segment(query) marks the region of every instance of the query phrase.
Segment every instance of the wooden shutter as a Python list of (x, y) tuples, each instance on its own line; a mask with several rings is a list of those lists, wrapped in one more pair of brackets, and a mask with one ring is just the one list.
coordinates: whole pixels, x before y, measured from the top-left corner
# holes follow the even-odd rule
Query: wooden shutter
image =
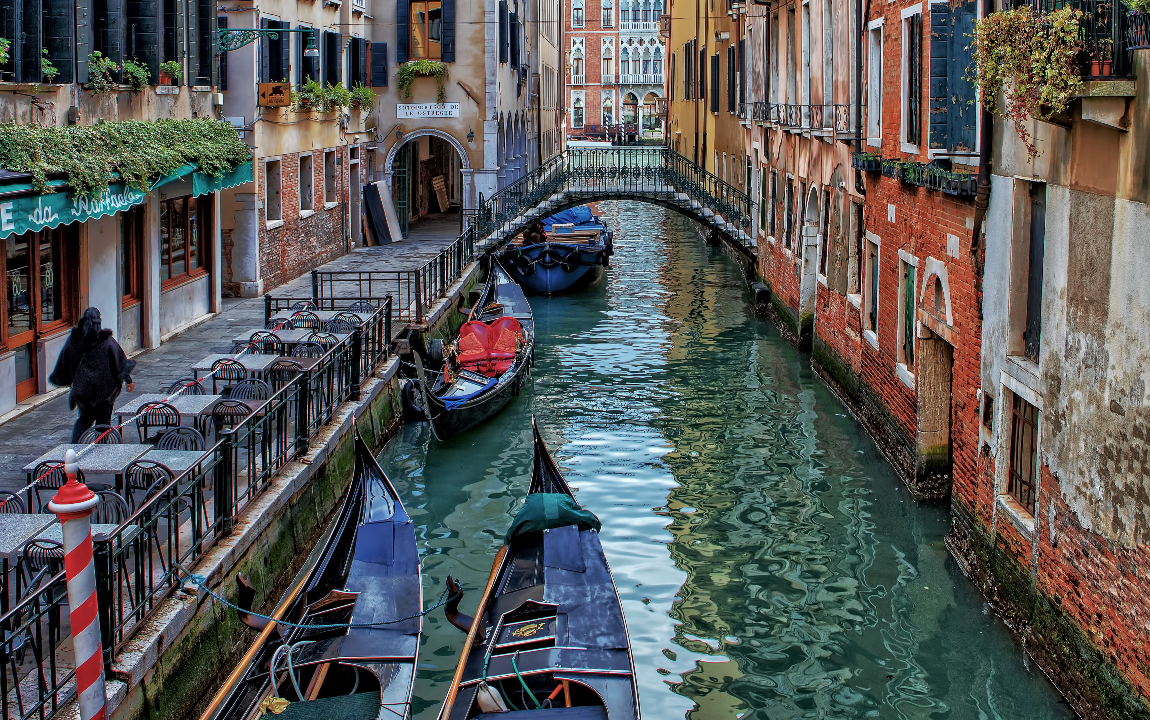
[(456, 50), (455, 45), (455, 30), (456, 0), (442, 0), (441, 11), (442, 24), (441, 31), (441, 61), (446, 62), (454, 62)]
[(410, 0), (398, 0), (397, 7), (397, 19), (396, 58), (397, 64), (401, 64), (405, 63), (409, 60), (410, 50)]
[(950, 101), (947, 114), (948, 128), (948, 149), (955, 153), (976, 153), (976, 134), (979, 106), (975, 101), (977, 97), (975, 84), (967, 79), (968, 69), (972, 67), (973, 62), (970, 37), (973, 33), (977, 17), (977, 7), (974, 0), (967, 0), (951, 6), (952, 26), (948, 70), (948, 94)]
[[(271, 49), (272, 42), (268, 36), (263, 36), (259, 38), (260, 63), (259, 70), (259, 81), (264, 83), (271, 82), (271, 58), (272, 54)], [(274, 21), (260, 18), (260, 28), (264, 30), (270, 29)]]
[[(225, 52), (220, 52), (218, 66), (218, 88), (221, 92), (227, 90), (228, 69), (227, 64), (228, 54)], [(218, 17), (217, 22), (218, 28), (228, 28), (228, 17)]]
[(698, 50), (698, 64), (697, 68), (698, 78), (698, 90), (697, 99), (705, 100), (707, 96), (707, 72), (706, 45)]
[(508, 25), (509, 21), (507, 0), (500, 0), (498, 7), (499, 13), (499, 30), (498, 34), (499, 44), (499, 62), (504, 63), (508, 62), (509, 56), (509, 30)]
[(136, 59), (148, 69), (152, 84), (158, 84), (162, 22), (160, 1), (156, 0), (127, 0), (125, 5), (126, 15), (125, 29), (126, 41), (125, 57)]
[(733, 115), (736, 111), (736, 81), (735, 48), (732, 44), (727, 47), (727, 112)]
[(949, 75), (949, 55), (951, 47), (951, 15), (949, 2), (936, 2), (930, 4), (929, 95), (929, 149), (948, 149), (949, 103), (948, 79)]
[(508, 33), (509, 47), (509, 62), (512, 66), (517, 68), (520, 63), (519, 32), (519, 28), (518, 13), (511, 11), (508, 15), (509, 19), (508, 24), (509, 29)]
[(357, 55), (356, 59), (357, 63), (357, 82), (366, 86), (368, 82), (367, 49), (367, 41), (363, 38), (356, 38)]
[(710, 83), (711, 87), (710, 106), (711, 113), (719, 113), (720, 62), (718, 52), (710, 57)]
[[(292, 33), (282, 33), (280, 36), (280, 77), (274, 78), (277, 80), (283, 80), (290, 81), (291, 69), (290, 53)], [(290, 23), (282, 20), (279, 24), (281, 29), (288, 30), (290, 27)]]
[(55, 79), (56, 83), (73, 83), (74, 54), (73, 56), (75, 23), (73, 15), (73, 3), (68, 0), (44, 0), (44, 22), (42, 47), (48, 51), (48, 57), (60, 72)]
[(186, 41), (184, 33), (180, 33), (180, 41), (186, 45), (184, 49), (186, 59), (185, 70), (186, 84), (192, 86), (197, 84), (199, 61), (198, 35), (197, 0), (185, 0), (183, 10), (180, 14), (186, 25)]
[(907, 29), (909, 37), (905, 39), (907, 46), (907, 62), (908, 91), (906, 127), (908, 143), (918, 145), (921, 139), (922, 64), (922, 35), (921, 14), (915, 14), (907, 18)]
[(342, 79), (342, 37), (340, 33), (324, 31), (323, 36), (323, 65), (322, 74), (325, 84), (335, 85), (340, 83)]
[(745, 39), (740, 39), (738, 43), (738, 56), (737, 65), (738, 71), (737, 82), (738, 102), (741, 104), (746, 102), (746, 90), (747, 80), (745, 55), (746, 51), (746, 43)]
[(370, 49), (371, 59), (371, 87), (387, 87), (389, 78), (388, 58), (387, 53), (388, 50), (386, 42), (373, 42)]
[(904, 362), (908, 368), (912, 368), (914, 364), (915, 307), (915, 266), (904, 262), (904, 277), (903, 282), (904, 286), (903, 307), (903, 341)]

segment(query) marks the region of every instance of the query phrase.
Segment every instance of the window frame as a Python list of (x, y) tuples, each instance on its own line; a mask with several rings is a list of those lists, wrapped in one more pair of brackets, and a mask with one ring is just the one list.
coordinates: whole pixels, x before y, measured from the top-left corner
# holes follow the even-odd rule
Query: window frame
[[(299, 210), (302, 217), (310, 216), (315, 210), (314, 175), (314, 153), (308, 152), (299, 154), (297, 167), (298, 199)], [(305, 206), (304, 199), (305, 182), (306, 183), (308, 202)], [(307, 172), (303, 169), (306, 161)]]
[[(1008, 389), (1007, 395), (1010, 399), (1009, 445), (1008, 449), (1005, 493), (1014, 500), (1029, 517), (1033, 518), (1036, 514), (1039, 483), (1038, 456), (1039, 433), (1041, 418), (1040, 409), (1021, 395)], [(1016, 462), (1024, 460), (1021, 456), (1024, 452), (1029, 455), (1029, 477), (1023, 477), (1023, 473), (1016, 467)], [(1025, 443), (1028, 428), (1031, 432), (1028, 450)]]
[[(899, 272), (896, 357), (899, 364), (911, 375), (915, 374), (916, 341), (915, 322), (916, 295), (918, 286), (917, 271), (918, 259), (900, 248), (899, 253)], [(910, 282), (908, 289), (908, 274)]]
[(138, 205), (121, 212), (121, 285), (120, 292), (122, 309), (129, 309), (141, 303), (143, 295), (143, 268), (144, 246), (147, 232), (146, 227), (145, 205)]
[(585, 9), (583, 0), (573, 0), (571, 10), (571, 27), (580, 29), (585, 28), (586, 21), (585, 14)]
[(339, 160), (336, 149), (324, 149), (324, 193), (323, 198), (325, 210), (335, 207), (340, 202), (338, 183), (340, 179)]
[[(409, 60), (424, 59), (442, 61), (443, 53), (443, 17), (442, 0), (411, 0), (409, 8), (408, 22), (409, 42), (408, 54)], [(417, 50), (416, 35), (417, 26), (422, 28), (428, 46), (426, 54), (422, 54)], [(439, 40), (433, 40), (431, 32), (433, 25), (432, 15), (435, 10), (439, 10)], [(426, 18), (424, 22), (415, 22), (419, 7), (424, 7), (426, 11)]]
[(901, 72), (900, 111), (900, 151), (918, 155), (922, 141), (923, 91), (923, 69), (922, 65), (923, 45), (922, 3), (901, 9), (901, 24), (902, 40), (900, 44)]
[(864, 268), (864, 276), (862, 285), (863, 295), (863, 333), (874, 348), (878, 349), (877, 329), (879, 314), (881, 283), (881, 241), (878, 236), (868, 231), (864, 240), (865, 257)]
[(884, 19), (878, 19), (868, 23), (867, 100), (866, 136), (868, 146), (881, 147), (882, 140), (883, 84)]
[[(211, 203), (200, 202), (200, 198), (210, 197), (210, 194), (197, 197), (188, 195), (164, 199), (160, 201), (161, 232), (159, 265), (161, 269), (161, 291), (178, 286), (209, 274), (209, 256), (206, 247), (212, 228)], [(172, 243), (169, 239), (167, 258), (163, 253), (164, 213), (163, 206), (167, 204), (171, 205), (180, 201), (184, 202), (184, 270), (179, 274), (173, 274), (173, 258)], [(192, 237), (196, 238), (195, 249), (198, 260), (198, 266), (194, 268), (190, 267), (193, 255)], [(168, 270), (168, 278), (162, 277), (165, 266)], [(170, 223), (172, 214), (169, 210), (168, 217)], [(193, 226), (196, 231), (193, 235)]]
[[(282, 196), (283, 185), (282, 180), (282, 159), (278, 157), (264, 158), (263, 168), (265, 224), (268, 228), (275, 227), (274, 223), (283, 223)], [(275, 201), (274, 206), (277, 211), (277, 217), (271, 217), (271, 211), (273, 207), (273, 187), (272, 183), (273, 177), (275, 181), (274, 193)], [(271, 174), (274, 166), (274, 176)]]

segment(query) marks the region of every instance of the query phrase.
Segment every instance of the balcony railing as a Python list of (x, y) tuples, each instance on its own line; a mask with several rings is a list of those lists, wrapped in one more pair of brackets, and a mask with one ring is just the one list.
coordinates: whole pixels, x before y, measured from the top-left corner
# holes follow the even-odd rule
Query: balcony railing
[(625, 21), (619, 23), (619, 31), (646, 32), (656, 32), (659, 24), (655, 21)]
[(1084, 13), (1079, 20), (1081, 39), (1081, 49), (1078, 60), (1081, 73), (1084, 79), (1101, 79), (1131, 77), (1133, 70), (1131, 51), (1140, 46), (1147, 47), (1147, 18), (1145, 14), (1130, 15), (1124, 3), (1119, 0), (1025, 0), (1015, 5), (1029, 4), (1038, 14), (1046, 14), (1069, 6)]
[(638, 74), (622, 74), (620, 78), (620, 84), (627, 85), (660, 85), (664, 82), (662, 73), (640, 73)]
[(614, 73), (606, 73), (601, 75), (601, 84), (606, 86), (607, 85), (615, 85), (615, 78)]
[(577, 86), (581, 86), (585, 84), (585, 76), (582, 74), (573, 74), (571, 77), (571, 85)]
[(838, 139), (853, 139), (859, 136), (855, 127), (854, 106), (847, 104), (803, 105), (798, 104), (772, 103), (759, 101), (740, 105), (740, 117), (748, 117), (755, 122), (808, 131), (833, 131)]

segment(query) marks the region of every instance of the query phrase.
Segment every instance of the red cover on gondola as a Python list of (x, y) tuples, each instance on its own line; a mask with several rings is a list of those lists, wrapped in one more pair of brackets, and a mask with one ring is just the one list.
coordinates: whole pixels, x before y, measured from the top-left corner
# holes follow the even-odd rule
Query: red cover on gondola
[(518, 320), (512, 317), (501, 317), (489, 325), (480, 321), (468, 321), (461, 327), (458, 344), (458, 362), (463, 367), (489, 377), (496, 377), (509, 369), (515, 359), (517, 350), (523, 339), (522, 326)]

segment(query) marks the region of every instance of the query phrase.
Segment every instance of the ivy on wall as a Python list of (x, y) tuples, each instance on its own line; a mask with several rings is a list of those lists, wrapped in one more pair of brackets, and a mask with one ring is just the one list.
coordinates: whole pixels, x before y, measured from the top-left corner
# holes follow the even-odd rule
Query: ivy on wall
[(113, 182), (120, 180), (134, 188), (147, 192), (152, 181), (169, 174), (186, 164), (196, 163), (202, 173), (217, 176), (250, 160), (251, 154), (230, 123), (208, 118), (148, 121), (102, 122), (88, 126), (45, 127), (30, 125), (0, 124), (0, 166), (10, 171), (32, 174), (34, 190), (42, 194), (53, 190), (47, 184), (49, 176), (66, 175), (66, 185), (81, 194), (101, 193)]
[(399, 66), (397, 70), (397, 89), (404, 101), (409, 101), (412, 95), (411, 87), (416, 77), (421, 76), (435, 77), (438, 90), (437, 102), (441, 104), (445, 102), (445, 85), (448, 78), (448, 68), (444, 63), (432, 60), (414, 60)]

